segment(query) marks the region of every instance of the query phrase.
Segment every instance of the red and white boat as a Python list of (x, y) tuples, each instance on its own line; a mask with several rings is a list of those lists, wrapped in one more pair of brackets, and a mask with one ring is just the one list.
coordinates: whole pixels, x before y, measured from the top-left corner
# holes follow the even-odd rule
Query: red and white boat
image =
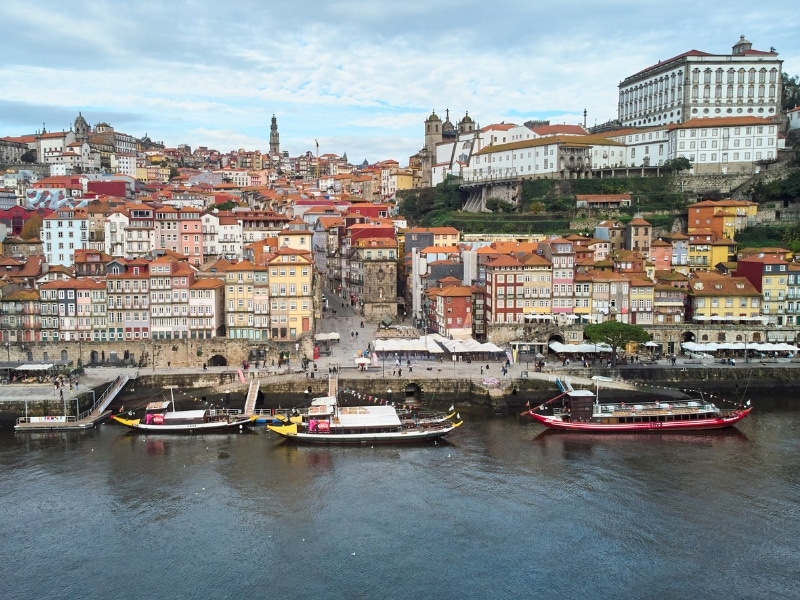
[(561, 393), (540, 406), (525, 411), (520, 415), (529, 417), (547, 427), (556, 430), (591, 432), (663, 432), (720, 429), (733, 426), (747, 416), (752, 409), (749, 401), (744, 405), (729, 410), (721, 409), (702, 397), (671, 402), (654, 401), (631, 404), (620, 403), (599, 403), (599, 394), (588, 390), (574, 390), (570, 384), (557, 379), (556, 383)]

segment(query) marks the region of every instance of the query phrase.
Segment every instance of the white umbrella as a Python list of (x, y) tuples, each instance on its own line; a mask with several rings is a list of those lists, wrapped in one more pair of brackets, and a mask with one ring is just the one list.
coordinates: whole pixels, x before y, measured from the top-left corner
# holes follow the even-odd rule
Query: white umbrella
[(360, 357), (355, 359), (355, 363), (361, 365), (371, 364), (370, 363), (370, 359), (365, 357)]

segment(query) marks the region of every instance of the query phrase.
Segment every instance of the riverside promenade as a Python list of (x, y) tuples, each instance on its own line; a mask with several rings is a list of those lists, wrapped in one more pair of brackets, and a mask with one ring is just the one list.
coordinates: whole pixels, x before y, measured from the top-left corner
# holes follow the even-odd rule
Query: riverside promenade
[[(601, 384), (603, 388), (632, 391), (641, 390), (644, 384), (657, 388), (681, 388), (684, 381), (695, 388), (704, 382), (712, 383), (719, 388), (739, 389), (789, 385), (800, 386), (800, 363), (786, 359), (751, 359), (749, 363), (739, 360), (735, 365), (679, 357), (674, 366), (664, 359), (657, 364), (642, 363), (622, 365), (612, 370), (599, 363), (586, 369), (574, 357), (568, 367), (551, 354), (542, 372), (535, 372), (532, 362), (521, 361), (508, 367), (506, 374), (501, 373), (506, 357), (477, 361), (451, 360), (447, 354), (433, 360), (411, 358), (411, 371), (404, 359), (397, 374), (395, 358), (389, 357), (360, 371), (354, 360), (384, 334), (375, 324), (364, 323), (351, 307), (334, 298), (331, 307), (317, 323), (317, 333), (340, 333), (339, 341), (330, 343), (331, 355), (320, 357), (306, 374), (300, 367), (303, 355), (313, 357), (313, 344), (309, 341), (293, 354), (288, 368), (273, 366), (271, 357), (257, 370), (253, 365), (244, 373), (246, 384), (238, 378), (239, 365), (202, 368), (202, 362), (193, 367), (172, 367), (168, 368), (100, 366), (86, 368), (76, 387), (64, 392), (64, 398), (49, 384), (16, 384), (0, 386), (0, 412), (5, 406), (48, 402), (48, 414), (84, 412), (119, 375), (126, 375), (130, 381), (128, 389), (161, 380), (165, 385), (172, 379), (188, 381), (196, 376), (212, 383), (203, 388), (222, 393), (229, 391), (239, 396), (246, 393), (250, 380), (258, 379), (264, 392), (268, 394), (271, 385), (279, 385), (301, 396), (310, 385), (316, 395), (320, 394), (330, 368), (338, 367), (340, 379), (360, 382), (362, 388), (383, 396), (390, 388), (398, 395), (407, 384), (414, 383), (422, 386), (435, 381), (444, 386), (468, 383), (478, 390), (485, 388), (487, 394), (499, 397), (536, 386), (554, 391), (553, 378), (568, 376), (575, 387), (594, 386), (593, 375), (612, 379)], [(4, 411), (5, 420), (10, 416)]]

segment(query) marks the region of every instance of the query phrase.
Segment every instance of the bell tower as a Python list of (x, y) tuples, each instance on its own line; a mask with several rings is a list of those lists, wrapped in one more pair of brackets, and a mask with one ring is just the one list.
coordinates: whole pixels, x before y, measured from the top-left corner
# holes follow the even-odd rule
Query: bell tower
[(280, 156), (280, 150), (279, 135), (276, 117), (273, 113), (271, 121), (270, 133), (269, 148), (269, 152), (270, 156)]

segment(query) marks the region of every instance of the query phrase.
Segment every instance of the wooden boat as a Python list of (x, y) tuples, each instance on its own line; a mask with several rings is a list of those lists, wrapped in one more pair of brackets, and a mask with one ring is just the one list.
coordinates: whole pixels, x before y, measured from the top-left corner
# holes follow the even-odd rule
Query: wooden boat
[(418, 443), (442, 438), (461, 425), (462, 421), (456, 416), (456, 421), (449, 419), (424, 422), (402, 422), (394, 406), (388, 405), (360, 406), (339, 406), (336, 396), (326, 396), (314, 399), (307, 412), (290, 417), (284, 424), (266, 426), (269, 430), (292, 442), (324, 444), (368, 444), (384, 443), (391, 444)]
[(570, 384), (557, 379), (557, 384), (561, 393), (540, 406), (526, 410), (522, 414), (551, 429), (569, 431), (594, 432), (663, 432), (719, 429), (731, 427), (746, 417), (752, 409), (749, 401), (744, 405), (728, 410), (721, 409), (702, 397), (672, 402), (644, 402), (632, 404), (621, 403), (599, 403), (599, 394), (588, 390), (574, 390)]
[(416, 425), (422, 425), (422, 426), (447, 422), (459, 416), (452, 405), (447, 412), (439, 412), (427, 410), (423, 410), (415, 407), (396, 407), (396, 411), (402, 423), (407, 426)]
[(205, 409), (176, 411), (173, 397), (168, 401), (158, 401), (149, 403), (146, 408), (144, 418), (128, 419), (121, 415), (114, 415), (112, 419), (134, 430), (149, 433), (200, 433), (224, 431), (239, 429), (253, 421), (256, 416), (244, 416), (225, 410), (218, 410)]

